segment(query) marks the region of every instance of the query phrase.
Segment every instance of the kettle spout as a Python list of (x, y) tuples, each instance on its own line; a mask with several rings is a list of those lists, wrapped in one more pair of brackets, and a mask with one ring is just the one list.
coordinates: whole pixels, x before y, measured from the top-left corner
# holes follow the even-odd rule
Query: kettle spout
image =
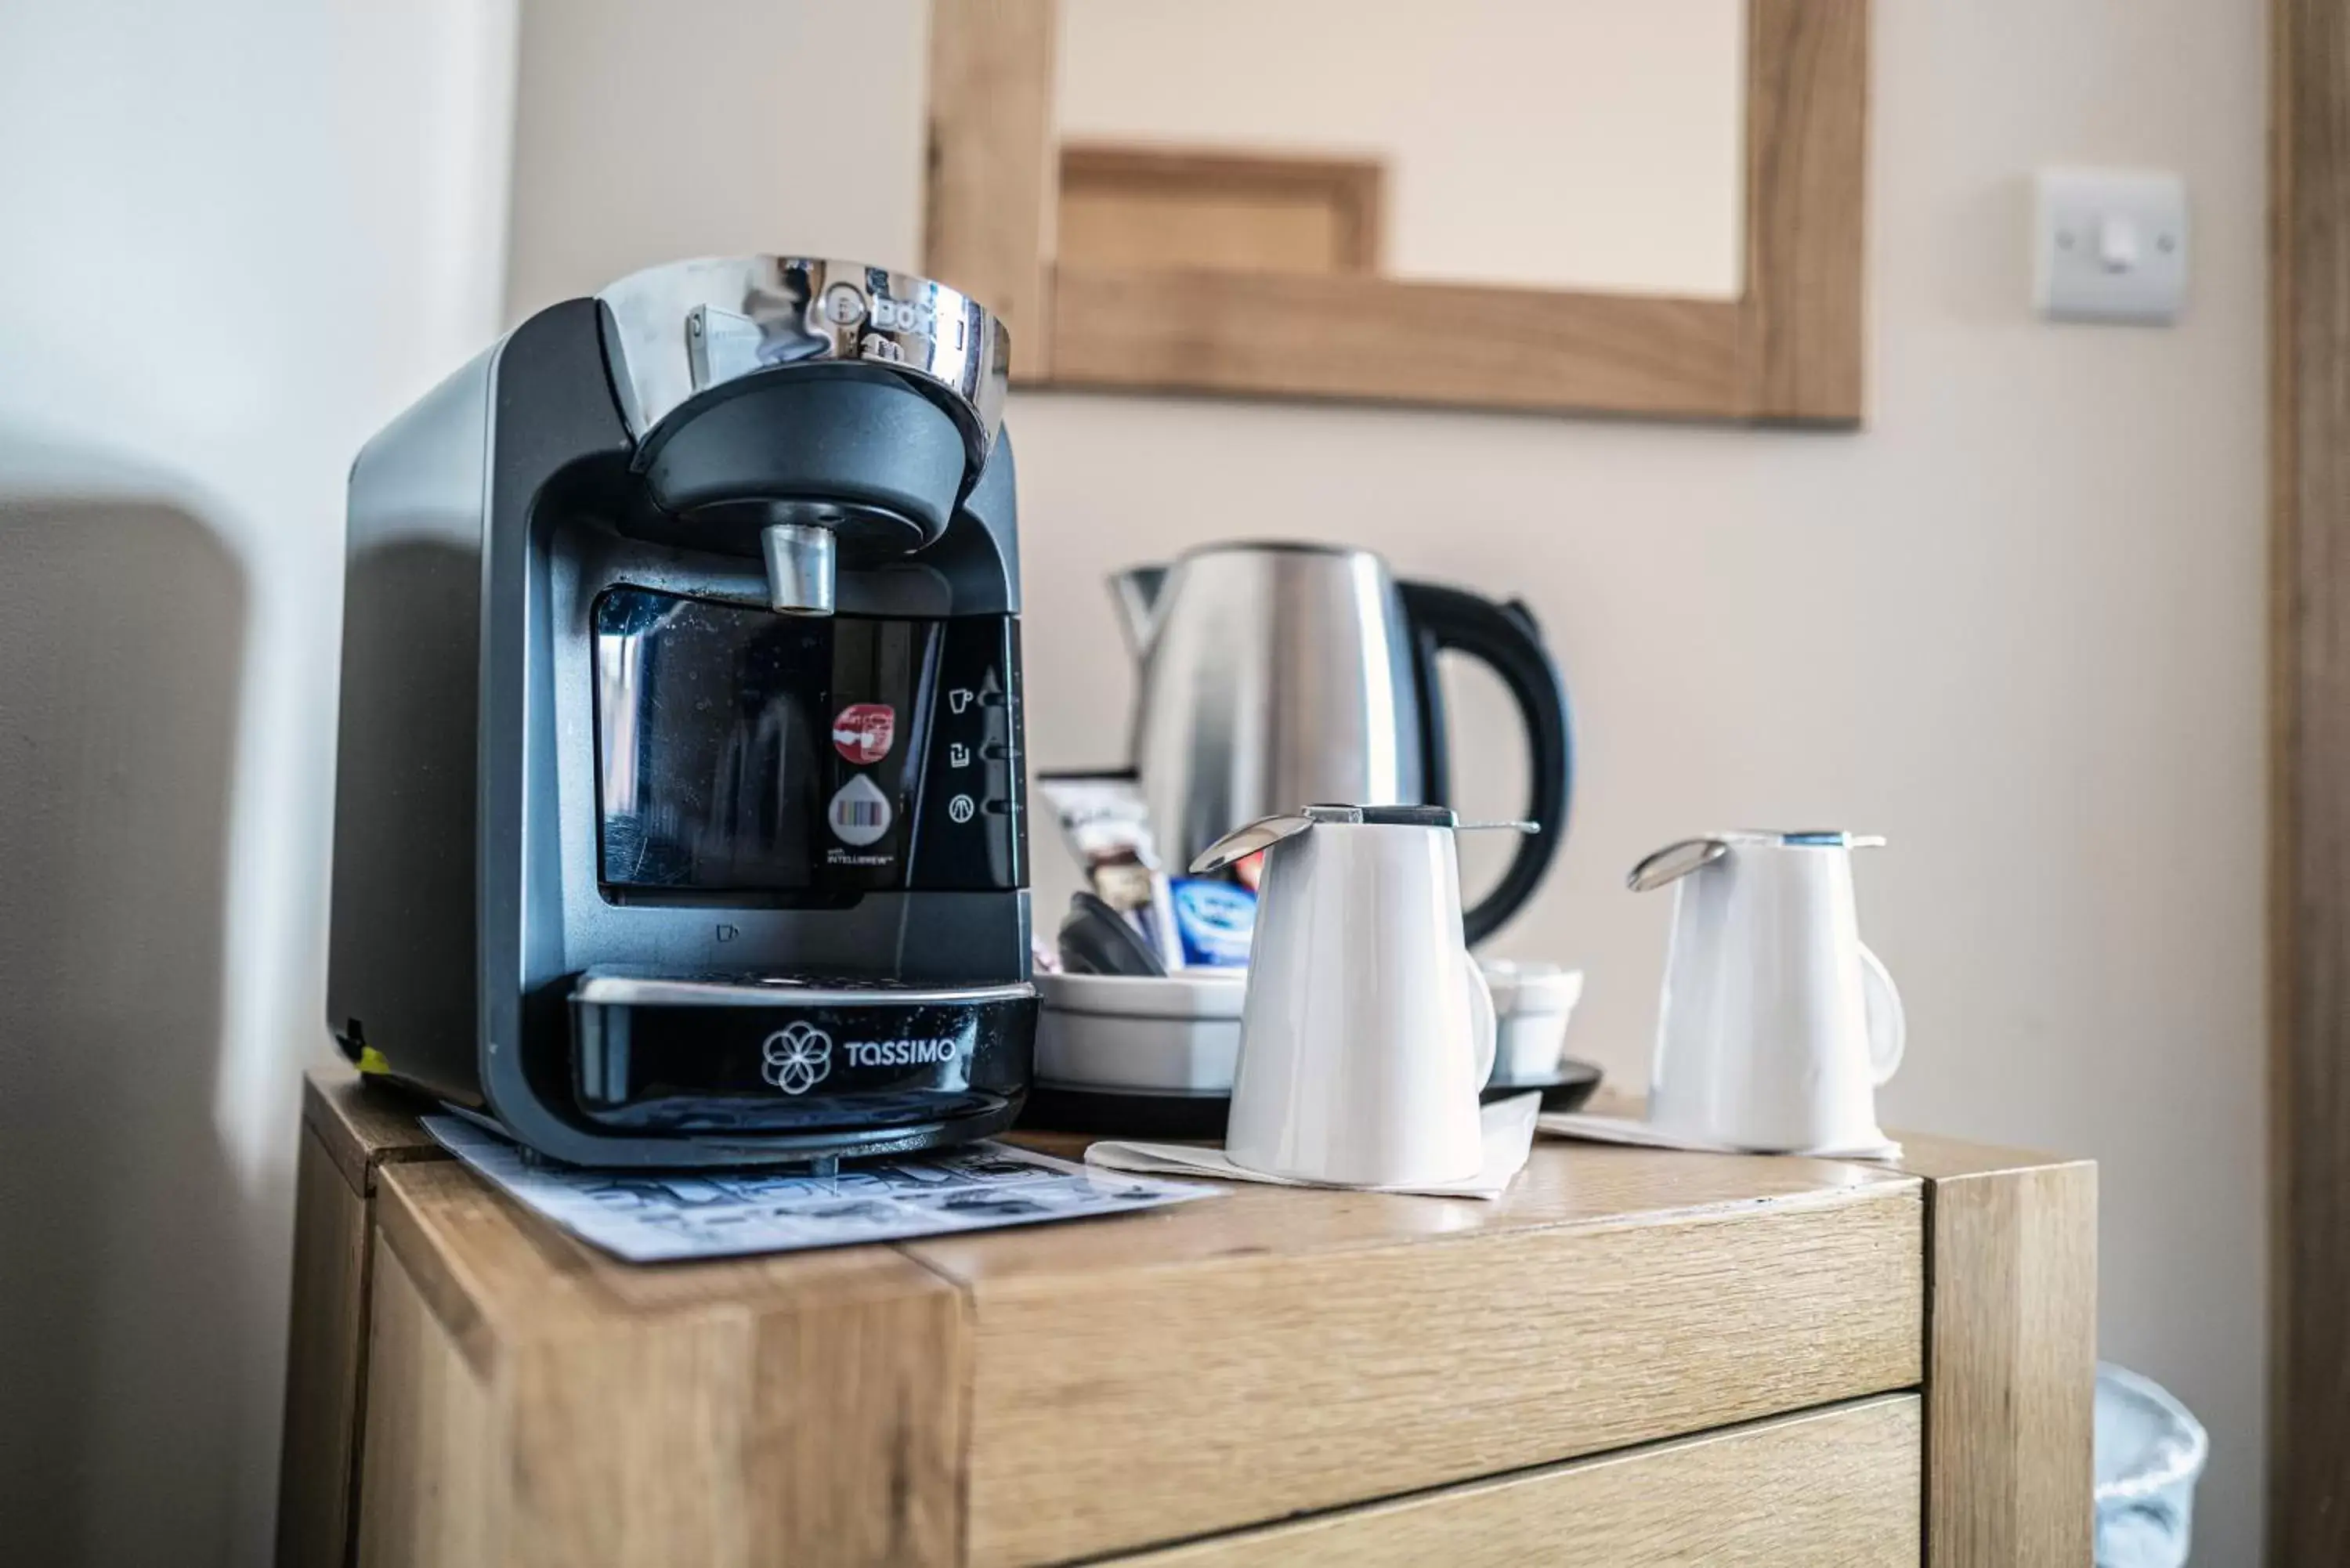
[(1165, 565), (1148, 565), (1130, 568), (1114, 575), (1109, 581), (1131, 651), (1139, 659), (1148, 658), (1159, 628), (1161, 594), (1169, 570)]

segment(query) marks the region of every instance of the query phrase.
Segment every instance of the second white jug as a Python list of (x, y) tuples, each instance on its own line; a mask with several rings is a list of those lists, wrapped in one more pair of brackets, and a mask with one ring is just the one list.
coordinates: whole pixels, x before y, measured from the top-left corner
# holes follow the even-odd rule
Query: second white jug
[(1849, 851), (1883, 845), (1881, 838), (1835, 832), (1724, 832), (1672, 845), (1641, 860), (1627, 880), (1637, 892), (1673, 884), (1675, 903), (1663, 981), (1648, 1114), (1651, 1125), (1692, 1139), (1771, 1153), (1864, 1147), (1884, 1142), (1876, 1119), (1875, 1090), (1893, 1075), (1903, 1055), (1907, 1023), (1893, 980), (1858, 935)]

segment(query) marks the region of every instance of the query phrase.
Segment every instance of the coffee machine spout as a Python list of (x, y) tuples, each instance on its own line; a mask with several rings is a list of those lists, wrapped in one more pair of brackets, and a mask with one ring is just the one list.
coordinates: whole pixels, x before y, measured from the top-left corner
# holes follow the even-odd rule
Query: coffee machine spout
[(1130, 649), (1138, 659), (1147, 658), (1155, 640), (1160, 621), (1161, 594), (1170, 568), (1163, 565), (1147, 565), (1129, 568), (1111, 576), (1109, 582)]
[(820, 523), (774, 522), (761, 531), (761, 547), (768, 579), (770, 607), (776, 614), (827, 618), (835, 612), (836, 530)]

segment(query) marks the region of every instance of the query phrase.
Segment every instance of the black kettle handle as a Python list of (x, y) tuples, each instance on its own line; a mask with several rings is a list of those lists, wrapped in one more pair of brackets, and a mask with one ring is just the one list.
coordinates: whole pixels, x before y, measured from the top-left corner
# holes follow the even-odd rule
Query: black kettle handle
[(1451, 805), (1450, 774), (1444, 705), (1437, 662), (1440, 651), (1450, 649), (1478, 659), (1492, 669), (1509, 689), (1524, 724), (1531, 763), (1531, 802), (1524, 815), (1540, 825), (1539, 833), (1520, 837), (1515, 854), (1497, 887), (1463, 915), (1466, 940), (1472, 945), (1496, 930), (1531, 897), (1565, 836), (1572, 783), (1572, 736), (1568, 706), (1560, 672), (1542, 642), (1538, 624), (1522, 601), (1501, 604), (1461, 589), (1430, 583), (1404, 582), (1398, 586), (1412, 638), (1426, 804)]

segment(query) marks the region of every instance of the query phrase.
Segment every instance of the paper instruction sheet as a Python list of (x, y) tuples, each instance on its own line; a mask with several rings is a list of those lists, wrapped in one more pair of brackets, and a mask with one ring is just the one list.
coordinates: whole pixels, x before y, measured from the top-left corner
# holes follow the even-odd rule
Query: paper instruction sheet
[(990, 1141), (925, 1155), (845, 1167), (827, 1178), (787, 1170), (660, 1172), (579, 1168), (537, 1160), (514, 1142), (457, 1116), (421, 1117), (422, 1125), (442, 1146), (514, 1199), (571, 1233), (630, 1262), (650, 1262), (824, 1248), (1130, 1212), (1221, 1194), (1219, 1188), (1109, 1172)]

